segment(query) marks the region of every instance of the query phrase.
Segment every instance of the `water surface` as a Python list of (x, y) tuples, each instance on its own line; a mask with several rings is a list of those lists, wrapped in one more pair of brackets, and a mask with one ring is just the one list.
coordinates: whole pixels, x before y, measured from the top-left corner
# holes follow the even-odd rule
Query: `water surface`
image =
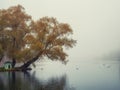
[(85, 61), (87, 62), (68, 62), (68, 64), (66, 65), (64, 65), (58, 62), (43, 62), (39, 64), (37, 64), (37, 67), (31, 71), (29, 72), (0, 72), (0, 90), (120, 90), (120, 62), (118, 61), (99, 61), (101, 62), (95, 61), (97, 62), (93, 61), (89, 62)]

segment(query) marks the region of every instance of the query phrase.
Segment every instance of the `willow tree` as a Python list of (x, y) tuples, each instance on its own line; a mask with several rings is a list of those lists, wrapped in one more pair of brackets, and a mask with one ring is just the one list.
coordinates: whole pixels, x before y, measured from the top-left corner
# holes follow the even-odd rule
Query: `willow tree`
[(16, 6), (14, 6), (7, 9), (4, 9), (0, 10), (0, 60), (4, 60), (5, 59), (1, 59), (6, 55), (11, 60), (13, 60), (17, 62), (23, 62), (23, 65), (22, 65), (18, 68), (24, 70), (36, 61), (39, 60), (41, 60), (41, 58), (48, 57), (48, 59), (53, 60), (59, 60), (63, 62), (66, 62), (67, 53), (65, 51), (66, 48), (71, 48), (75, 45), (76, 41), (72, 39), (70, 35), (74, 34), (70, 26), (66, 23), (62, 23), (58, 22), (55, 18), (44, 17), (36, 21), (33, 20), (30, 15), (26, 14), (24, 8), (20, 5)]

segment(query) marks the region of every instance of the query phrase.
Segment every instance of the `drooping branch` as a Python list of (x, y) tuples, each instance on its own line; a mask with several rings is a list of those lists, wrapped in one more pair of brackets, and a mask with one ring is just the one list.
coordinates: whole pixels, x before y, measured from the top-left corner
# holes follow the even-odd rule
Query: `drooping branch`
[(0, 58), (0, 63), (2, 61), (3, 57), (3, 55), (1, 55)]
[(38, 54), (28, 61), (18, 68), (25, 70), (24, 69), (28, 68), (31, 64), (32, 64), (39, 59), (40, 55), (42, 55), (42, 52), (39, 52)]
[(23, 70), (27, 68), (33, 63), (39, 59), (39, 56), (37, 56), (35, 57), (24, 64), (19, 68), (22, 69), (23, 69)]
[[(17, 69), (21, 69), (24, 70), (27, 68), (41, 57), (45, 57), (45, 56), (52, 60), (56, 60), (65, 61), (67, 54), (65, 51), (66, 48), (72, 48), (76, 43), (76, 41), (69, 36), (73, 34), (73, 33), (72, 29), (69, 24), (65, 23), (61, 23), (56, 20), (56, 18), (48, 17), (44, 17), (36, 21), (32, 20), (31, 16), (25, 13), (24, 9), (22, 6), (18, 5), (19, 6), (15, 6), (8, 9), (2, 10), (0, 10), (1, 15), (0, 16), (0, 44), (2, 48), (0, 49), (0, 53), (2, 50), (2, 53), (5, 52), (7, 53), (7, 57), (9, 57), (12, 61), (13, 59), (14, 64), (18, 62), (24, 62), (24, 64)], [(0, 60), (2, 57), (3, 56), (0, 56)], [(2, 55), (1, 53), (0, 55)]]

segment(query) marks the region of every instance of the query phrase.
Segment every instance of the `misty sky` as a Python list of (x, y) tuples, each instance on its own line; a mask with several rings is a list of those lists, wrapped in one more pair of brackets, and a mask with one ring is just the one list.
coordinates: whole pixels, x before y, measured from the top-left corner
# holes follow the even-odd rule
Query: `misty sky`
[(0, 0), (0, 9), (7, 8), (11, 6), (20, 4), (21, 5), (25, 8), (26, 12), (32, 16), (35, 20), (42, 17), (47, 16), (52, 17), (56, 17), (58, 21), (68, 23), (70, 24), (72, 28), (74, 33), (73, 38), (77, 40), (77, 46), (72, 49), (71, 49), (68, 51), (70, 56), (68, 57), (71, 59), (76, 59), (81, 60), (104, 56), (104, 55), (108, 55), (112, 52), (115, 52), (120, 50), (120, 1), (118, 0)]

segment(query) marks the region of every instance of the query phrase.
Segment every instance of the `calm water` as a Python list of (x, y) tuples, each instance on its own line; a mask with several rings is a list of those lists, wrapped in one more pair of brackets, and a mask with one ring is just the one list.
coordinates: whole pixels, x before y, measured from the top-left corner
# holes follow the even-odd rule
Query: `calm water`
[(38, 63), (36, 68), (29, 72), (0, 72), (0, 90), (120, 90), (120, 62), (118, 61), (109, 61), (93, 62), (89, 62), (85, 61), (87, 62), (76, 62), (72, 63), (70, 62), (66, 65), (56, 62), (44, 62), (39, 64)]

